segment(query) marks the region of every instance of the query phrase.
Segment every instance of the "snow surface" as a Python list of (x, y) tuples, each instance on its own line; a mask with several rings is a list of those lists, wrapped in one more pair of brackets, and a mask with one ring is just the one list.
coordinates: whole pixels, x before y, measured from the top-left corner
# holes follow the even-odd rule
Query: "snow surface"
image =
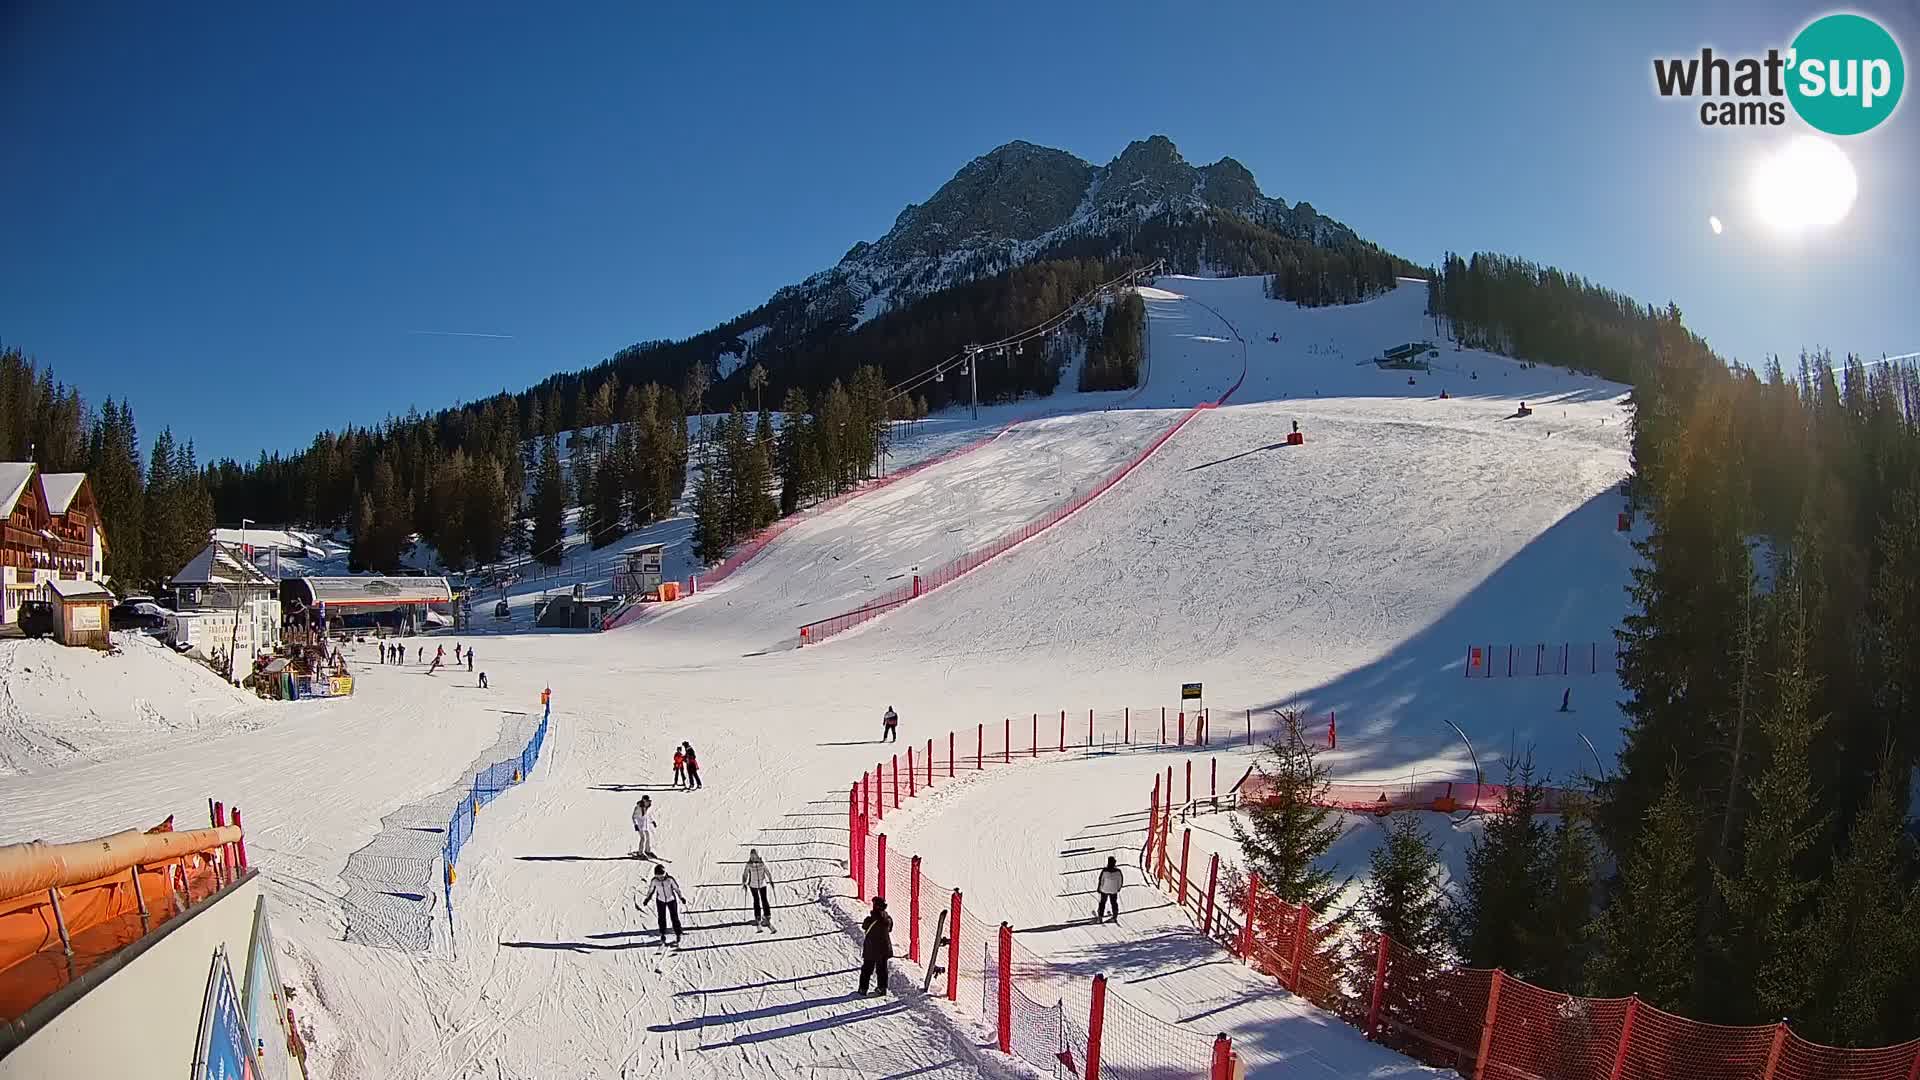
[[(53, 755), (0, 785), (0, 839), (78, 839), (176, 814), (194, 824), (212, 795), (244, 809), (253, 863), (263, 870), (317, 1077), (1013, 1075), (1023, 1069), (981, 1051), (977, 1024), (921, 997), (904, 961), (888, 999), (852, 999), (857, 947), (846, 932), (844, 848), (847, 784), (894, 750), (874, 745), (881, 710), (897, 707), (908, 743), (1030, 712), (1175, 702), (1180, 682), (1204, 679), (1209, 706), (1338, 708), (1341, 749), (1327, 758), (1341, 778), (1471, 776), (1470, 755), (1444, 719), (1461, 724), (1487, 768), (1510, 747), (1532, 744), (1541, 766), (1562, 777), (1618, 746), (1614, 678), (1467, 680), (1460, 669), (1467, 642), (1604, 640), (1623, 612), (1631, 548), (1614, 528), (1612, 487), (1627, 470), (1622, 386), (1442, 345), (1443, 370), (1414, 376), (1355, 363), (1398, 341), (1434, 336), (1417, 283), (1360, 306), (1308, 310), (1264, 298), (1258, 280), (1168, 279), (1149, 294), (1149, 374), (1138, 391), (1063, 395), (932, 418), (900, 429), (901, 458), (919, 460), (1024, 420), (988, 445), (801, 522), (720, 586), (612, 633), (443, 633), (425, 644), (479, 643), (476, 673), (378, 665), (371, 647), (349, 646), (357, 693), (331, 702), (247, 703), (169, 731), (156, 719), (97, 762)], [(1046, 928), (1080, 915), (1074, 838), (1139, 806), (1166, 754), (1049, 761), (986, 775), (918, 805), (888, 828), (983, 919), (1012, 919), (1063, 995), (1094, 969), (1110, 970), (1127, 1000), (1204, 1036), (1229, 1029), (1259, 1075), (1407, 1075), (1418, 1070), (1223, 960), (1141, 888), (1128, 889), (1122, 929)], [(539, 765), (480, 815), (430, 954), (348, 944), (346, 860), (380, 831), (382, 818), (450, 787), (546, 685), (554, 689), (553, 726)], [(955, 583), (819, 647), (792, 648), (794, 630), (1025, 521), (1127, 458), (1183, 409), (1236, 387), (1229, 406), (1204, 412), (1129, 477), (1069, 520)], [(113, 672), (64, 671), (4, 722), (84, 749), (99, 716), (137, 717), (133, 695), (180, 696), (130, 648)], [(686, 948), (663, 959), (631, 897), (647, 867), (630, 859), (632, 800), (653, 792), (660, 850), (692, 897)], [(747, 927), (740, 864), (751, 847), (774, 861), (777, 933)], [(668, 788), (671, 748), (696, 743), (707, 785), (694, 794)], [(652, 531), (679, 548), (687, 524), (679, 518)], [(7, 644), (5, 663), (42, 651), (42, 643)], [(7, 668), (6, 691), (18, 703), (26, 676)], [(1298, 418), (1307, 444), (1275, 446)], [(96, 702), (84, 713), (63, 702), (83, 689)], [(1575, 712), (1555, 712), (1570, 685)]]

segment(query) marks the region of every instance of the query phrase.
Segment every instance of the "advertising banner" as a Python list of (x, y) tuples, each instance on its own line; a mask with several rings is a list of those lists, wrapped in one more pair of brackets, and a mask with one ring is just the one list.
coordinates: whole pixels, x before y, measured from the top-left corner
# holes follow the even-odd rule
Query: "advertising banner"
[(256, 1080), (251, 1043), (234, 984), (225, 946), (221, 946), (214, 952), (203, 1008), (192, 1076), (193, 1080)]

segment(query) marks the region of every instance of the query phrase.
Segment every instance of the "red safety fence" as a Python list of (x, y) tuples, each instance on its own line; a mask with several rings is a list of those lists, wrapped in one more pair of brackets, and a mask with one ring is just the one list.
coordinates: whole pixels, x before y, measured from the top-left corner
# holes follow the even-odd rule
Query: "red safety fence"
[(954, 581), (1018, 545), (1050, 529), (1109, 490), (1150, 457), (1202, 410), (1214, 407), (1211, 402), (1188, 410), (1121, 466), (1040, 517), (946, 563), (913, 577), (912, 581), (869, 600), (850, 611), (802, 626), (799, 631), (800, 645), (814, 644), (875, 618), (915, 598)]
[(1263, 893), (1256, 875), (1233, 897), (1224, 896), (1217, 854), (1203, 871), (1190, 863), (1190, 829), (1173, 841), (1174, 820), (1156, 775), (1141, 866), (1210, 939), (1293, 992), (1365, 1031), (1368, 1037), (1430, 1065), (1454, 1069), (1472, 1080), (1661, 1080), (1920, 1080), (1920, 1039), (1884, 1048), (1851, 1049), (1822, 1046), (1800, 1038), (1785, 1024), (1738, 1027), (1699, 1023), (1632, 999), (1579, 998), (1533, 985), (1498, 971), (1458, 968), (1442, 957), (1425, 956), (1389, 938), (1322, 920), (1309, 909)]
[[(927, 876), (921, 857), (888, 848), (885, 816), (902, 812), (921, 794), (997, 764), (1036, 759), (1041, 753), (1101, 746), (1097, 711), (1076, 714), (1057, 710), (1048, 716), (1051, 739), (1041, 738), (1043, 714), (1029, 714), (1025, 726), (1004, 718), (990, 748), (985, 724), (976, 726), (971, 744), (957, 732), (893, 754), (862, 775), (848, 789), (848, 864), (857, 900), (884, 897), (895, 922), (895, 952), (931, 971), (929, 988), (992, 1026), (1001, 1051), (1052, 1075), (1086, 1078), (1202, 1078), (1228, 1080), (1235, 1064), (1229, 1040), (1180, 1027), (1110, 993), (1102, 976), (1089, 980), (1065, 972), (1014, 942), (1015, 929), (968, 908), (962, 893)], [(1158, 733), (1157, 721), (1142, 727), (1142, 735)], [(1195, 716), (1194, 737), (1205, 730)]]
[(1471, 644), (1466, 647), (1465, 677), (1470, 678), (1504, 678), (1611, 674), (1618, 671), (1623, 653), (1617, 642), (1580, 642), (1576, 643)]

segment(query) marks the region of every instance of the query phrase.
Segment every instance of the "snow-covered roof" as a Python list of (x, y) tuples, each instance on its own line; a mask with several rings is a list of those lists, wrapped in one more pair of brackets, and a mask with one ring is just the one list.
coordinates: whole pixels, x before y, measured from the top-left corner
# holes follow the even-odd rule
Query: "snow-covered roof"
[(174, 587), (187, 586), (249, 586), (273, 589), (275, 582), (249, 562), (235, 545), (212, 542), (205, 547), (170, 579), (169, 584)]
[(0, 462), (0, 517), (10, 516), (35, 471), (35, 464), (28, 462)]
[(47, 503), (47, 511), (51, 514), (63, 514), (68, 511), (75, 496), (86, 479), (86, 474), (81, 472), (65, 473), (50, 473), (42, 472), (40, 476), (42, 487)]
[(96, 581), (86, 580), (71, 580), (54, 578), (45, 583), (63, 601), (68, 602), (80, 600), (112, 600), (112, 593)]
[(312, 601), (329, 605), (396, 605), (414, 603), (450, 603), (453, 595), (445, 577), (410, 577), (356, 576), (352, 577), (305, 577), (294, 579)]

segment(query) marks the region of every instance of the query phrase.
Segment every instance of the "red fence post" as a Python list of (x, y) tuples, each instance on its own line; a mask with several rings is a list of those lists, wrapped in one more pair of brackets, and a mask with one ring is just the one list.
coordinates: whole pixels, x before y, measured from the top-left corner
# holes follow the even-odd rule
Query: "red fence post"
[(1094, 711), (1091, 707), (1088, 711), (1088, 728), (1087, 745), (1089, 749), (1093, 746), (1094, 740)]
[(1130, 725), (1130, 707), (1123, 707), (1123, 743), (1131, 744)]
[(1003, 763), (1010, 763), (1010, 718), (1003, 718)]
[(1216, 1034), (1213, 1051), (1210, 1073), (1210, 1080), (1233, 1080), (1233, 1059), (1230, 1039), (1225, 1033)]
[[(235, 843), (235, 852), (237, 859), (238, 869), (243, 872), (249, 869), (244, 834)], [(236, 829), (242, 828), (241, 811), (237, 804), (232, 810), (232, 823)]]
[(1185, 763), (1185, 798), (1182, 805), (1191, 805), (1193, 800), (1192, 789), (1192, 760), (1189, 758)]
[(876, 820), (884, 820), (885, 801), (884, 794), (884, 774), (882, 764), (876, 763), (873, 784), (873, 789), (875, 794)]
[(1011, 1053), (1012, 991), (1011, 967), (1012, 949), (1012, 933), (1009, 924), (1001, 922), (998, 935), (997, 1016), (998, 1048), (1003, 1053)]
[(1088, 1024), (1088, 1036), (1085, 1067), (1085, 1080), (1099, 1080), (1107, 982), (1105, 974), (1098, 974), (1093, 977)]
[(858, 862), (857, 835), (859, 826), (860, 804), (860, 785), (856, 782), (850, 791), (849, 806), (848, 844), (850, 877), (858, 880)]
[(1246, 745), (1250, 747), (1253, 746), (1251, 726), (1251, 711), (1249, 708), (1246, 712)]
[(1163, 809), (1163, 820), (1160, 828), (1158, 850), (1158, 880), (1164, 882), (1168, 880), (1168, 855), (1169, 837), (1172, 819), (1172, 808), (1170, 802)]
[(1166, 711), (1165, 706), (1161, 707), (1160, 728), (1160, 745), (1166, 745)]
[(984, 741), (984, 724), (977, 724), (976, 771), (983, 769)]
[(1177, 725), (1176, 729), (1177, 745), (1186, 746), (1186, 716), (1183, 709), (1177, 715)]
[(1037, 712), (1032, 714), (1032, 731), (1030, 747), (1030, 757), (1037, 758), (1038, 747), (1037, 742)]
[(1191, 828), (1184, 828), (1180, 855), (1179, 876), (1178, 906), (1184, 908), (1187, 902), (1188, 884), (1188, 870), (1191, 841)]
[(1909, 1072), (1907, 1080), (1920, 1080), (1920, 1048), (1916, 1048), (1914, 1061)]
[(1777, 1022), (1773, 1027), (1773, 1033), (1768, 1054), (1761, 1076), (1761, 1080), (1774, 1080), (1787, 1032), (1787, 1025), (1783, 1022)]
[(896, 752), (891, 758), (891, 780), (893, 808), (899, 809), (901, 805), (900, 798), (899, 771), (899, 756)]
[(1059, 735), (1059, 751), (1064, 752), (1065, 746), (1064, 738), (1065, 734), (1065, 710), (1060, 710)]
[(1297, 908), (1291, 964), (1291, 973), (1289, 988), (1295, 995), (1300, 993), (1300, 979), (1304, 957), (1304, 947), (1309, 927), (1310, 909), (1303, 902)]
[(907, 750), (907, 762), (908, 794), (909, 798), (916, 797), (917, 787), (913, 747), (909, 746)]
[[(1366, 1032), (1368, 1040), (1376, 1040), (1377, 1037), (1387, 971), (1390, 943), (1390, 938), (1383, 933), (1378, 936), (1374, 979), (1366, 1027)], [(1618, 1080), (1617, 1073), (1613, 1080)]]
[(868, 829), (864, 817), (855, 833), (852, 869), (856, 887), (856, 899), (863, 901), (867, 899), (869, 894), (864, 857), (867, 841)]
[(948, 939), (947, 989), (946, 996), (949, 1001), (957, 1001), (961, 939), (962, 894), (957, 888), (951, 893)]
[(887, 835), (883, 832), (877, 835), (877, 857), (876, 861), (877, 877), (875, 896), (883, 900), (887, 898)]
[(1249, 876), (1247, 900), (1239, 944), (1238, 953), (1243, 960), (1249, 958), (1259, 896), (1259, 879), (1257, 873)]
[(1205, 898), (1203, 932), (1210, 938), (1214, 932), (1215, 898), (1219, 865), (1219, 855), (1216, 851), (1210, 858), (1209, 875)]
[(1496, 969), (1493, 973), (1481, 1034), (1475, 1059), (1473, 1080), (1489, 1080), (1492, 1074), (1486, 1063), (1491, 1049), (1501, 988), (1505, 976), (1503, 969)]
[[(1609, 1080), (1621, 1080), (1628, 1057), (1631, 1039), (1640, 1004), (1637, 994), (1629, 997), (1622, 1029), (1609, 1075)], [(1920, 1052), (1916, 1053), (1915, 1072), (1920, 1074)]]
[(913, 855), (910, 861), (909, 959), (918, 964), (921, 958), (921, 870), (922, 860), (920, 855)]

